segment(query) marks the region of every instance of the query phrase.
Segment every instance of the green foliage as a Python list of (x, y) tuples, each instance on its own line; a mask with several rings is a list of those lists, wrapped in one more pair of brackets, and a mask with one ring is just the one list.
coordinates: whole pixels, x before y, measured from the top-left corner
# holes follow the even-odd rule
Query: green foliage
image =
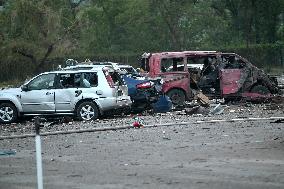
[(1, 14), (0, 20), (3, 27), (1, 27), (0, 32), (2, 36), (2, 42), (4, 51), (8, 52), (8, 54), (13, 55), (17, 54), (23, 56), (24, 56), (34, 63), (40, 66), (44, 66), (45, 59), (57, 50), (59, 51), (64, 48), (64, 52), (68, 52), (68, 45), (72, 47), (70, 41), (73, 39), (66, 37), (70, 32), (75, 21), (73, 19), (71, 10), (64, 1), (54, 1), (22, 0), (10, 1)]
[(223, 52), (235, 52), (240, 55), (247, 59), (255, 65), (259, 67), (264, 67), (262, 68), (269, 67), (281, 67), (281, 65), (284, 69), (284, 43), (277, 43), (275, 44), (263, 44), (253, 45), (248, 47), (244, 45), (242, 46), (233, 46), (222, 49)]
[(91, 58), (98, 60), (105, 60), (120, 61), (133, 63), (142, 52), (193, 50), (223, 50), (242, 54), (243, 56), (255, 61), (257, 65), (283, 65), (283, 51), (284, 33), (284, 0), (278, 0), (154, 0), (16, 0), (6, 3), (0, 13), (0, 65), (1, 71), (0, 80), (9, 79), (11, 70), (28, 68), (30, 70), (23, 72), (17, 71), (17, 77), (22, 78), (26, 75), (50, 69), (66, 59), (71, 57), (80, 59)]

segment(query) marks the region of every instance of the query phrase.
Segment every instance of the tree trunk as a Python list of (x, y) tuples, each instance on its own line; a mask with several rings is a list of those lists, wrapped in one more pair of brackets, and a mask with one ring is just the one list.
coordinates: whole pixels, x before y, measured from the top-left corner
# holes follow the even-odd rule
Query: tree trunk
[[(162, 3), (163, 8), (162, 9), (159, 5), (158, 7), (160, 8), (160, 12), (170, 32), (171, 37), (173, 44), (174, 50), (180, 51), (181, 49), (181, 44), (179, 36), (178, 31), (177, 21), (173, 20), (174, 16), (169, 14), (170, 10), (168, 8), (165, 4), (166, 3)], [(166, 12), (162, 11), (165, 10)]]
[(40, 61), (40, 62), (37, 66), (35, 70), (35, 74), (37, 74), (43, 72), (45, 67), (46, 61), (46, 60), (48, 57), (52, 52), (54, 48), (53, 49), (54, 45), (55, 44), (51, 44), (51, 46), (50, 44), (44, 56)]
[(17, 49), (13, 49), (13, 52), (16, 53), (17, 53), (27, 58), (31, 59), (32, 63), (36, 65), (37, 63), (37, 61), (35, 57), (34, 56), (34, 55), (28, 53), (23, 51), (24, 50)]

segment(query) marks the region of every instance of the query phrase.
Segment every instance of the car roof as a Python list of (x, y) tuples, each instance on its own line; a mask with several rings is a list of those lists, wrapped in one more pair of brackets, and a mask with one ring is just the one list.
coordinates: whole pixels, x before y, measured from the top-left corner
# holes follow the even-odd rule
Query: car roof
[(108, 62), (83, 62), (75, 65), (71, 65), (64, 68), (62, 69), (67, 70), (69, 70), (73, 68), (73, 69), (78, 68), (88, 68), (93, 69), (93, 70), (97, 68), (100, 69), (104, 67), (111, 67), (115, 69), (118, 69), (118, 63)]
[(170, 57), (173, 56), (182, 56), (197, 55), (202, 55), (215, 54), (219, 52), (216, 51), (183, 51), (179, 52), (162, 52), (152, 53), (152, 56)]
[(79, 64), (81, 65), (68, 66), (62, 69), (65, 70), (71, 70), (77, 68), (89, 68), (93, 70), (100, 70), (105, 67), (109, 67), (112, 65), (83, 65)]
[[(47, 74), (52, 73), (61, 74), (74, 73), (91, 72), (89, 73), (93, 72), (96, 72), (106, 70), (114, 71), (115, 70), (111, 67), (107, 66), (102, 66), (96, 67), (90, 66), (91, 69), (89, 70), (74, 70), (70, 69), (64, 70), (55, 71), (45, 72), (42, 74)], [(73, 68), (78, 68), (83, 67), (85, 66), (69, 66)]]
[(153, 53), (149, 56), (157, 56), (163, 58), (169, 57), (186, 56), (199, 56), (214, 55), (218, 54), (229, 55), (237, 55), (234, 53), (224, 53), (217, 51), (182, 51), (178, 52), (159, 52)]
[(134, 66), (128, 65), (118, 65), (118, 67), (132, 67)]
[(61, 74), (64, 73), (62, 74), (67, 73), (74, 73), (89, 72), (97, 72), (97, 70), (62, 70), (58, 71), (45, 72), (42, 74), (47, 74), (52, 73)]

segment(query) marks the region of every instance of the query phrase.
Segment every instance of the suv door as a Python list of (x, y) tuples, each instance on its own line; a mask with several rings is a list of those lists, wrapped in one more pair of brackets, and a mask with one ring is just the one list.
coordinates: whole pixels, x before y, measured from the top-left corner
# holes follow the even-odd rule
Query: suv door
[(70, 74), (71, 73), (65, 73), (63, 74), (58, 74), (56, 79), (56, 83), (55, 102), (55, 108), (57, 113), (64, 112), (69, 112), (73, 111), (74, 107), (75, 95), (76, 88), (74, 84), (74, 73)]
[(55, 89), (54, 84), (55, 74), (53, 73), (49, 73), (51, 74), (47, 74), (39, 75), (39, 76), (35, 78), (26, 85), (27, 89), (26, 91), (22, 91), (21, 96), (21, 103), (23, 108), (23, 112), (26, 113), (54, 113), (55, 111), (54, 96)]
[(84, 95), (89, 94), (93, 92), (93, 97), (97, 96), (96, 95), (93, 90), (94, 90), (93, 87), (97, 86), (97, 77), (96, 72), (89, 72), (83, 73), (77, 72), (79, 73), (63, 73), (58, 75), (58, 81), (59, 85), (57, 85), (57, 89), (55, 95), (55, 100), (56, 112), (73, 112), (76, 104), (79, 100), (83, 98)]

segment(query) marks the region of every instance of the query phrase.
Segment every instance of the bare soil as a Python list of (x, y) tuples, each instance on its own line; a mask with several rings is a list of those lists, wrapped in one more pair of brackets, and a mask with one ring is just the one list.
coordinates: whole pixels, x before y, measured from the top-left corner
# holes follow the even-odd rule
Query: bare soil
[[(201, 120), (208, 120), (242, 118), (255, 118), (284, 117), (284, 104), (243, 104), (226, 106), (223, 113), (219, 115), (188, 115), (183, 111), (178, 111), (162, 114), (147, 114), (139, 116), (146, 125), (172, 122), (177, 123), (171, 126), (146, 127), (137, 129), (133, 128), (124, 130), (83, 133), (64, 135), (46, 136), (42, 137), (44, 188), (75, 188), (91, 189), (96, 188), (130, 188), (214, 188), (218, 189), (227, 188), (245, 189), (252, 188), (260, 189), (273, 188), (284, 188), (284, 124), (282, 119), (249, 121), (239, 121), (208, 123), (196, 123)], [(0, 189), (28, 189), (37, 187), (36, 176), (35, 140), (31, 138), (0, 140), (0, 150), (6, 150), (11, 149), (16, 151), (15, 155), (0, 156)], [(129, 116), (118, 116), (113, 118), (102, 119), (92, 122), (76, 122), (58, 123), (46, 122), (41, 132), (48, 132), (89, 128), (114, 127), (133, 124), (134, 119)], [(16, 124), (0, 125), (0, 136), (20, 135), (33, 133), (34, 124), (30, 121), (23, 121)], [(185, 121), (190, 123), (186, 125), (178, 124)]]

